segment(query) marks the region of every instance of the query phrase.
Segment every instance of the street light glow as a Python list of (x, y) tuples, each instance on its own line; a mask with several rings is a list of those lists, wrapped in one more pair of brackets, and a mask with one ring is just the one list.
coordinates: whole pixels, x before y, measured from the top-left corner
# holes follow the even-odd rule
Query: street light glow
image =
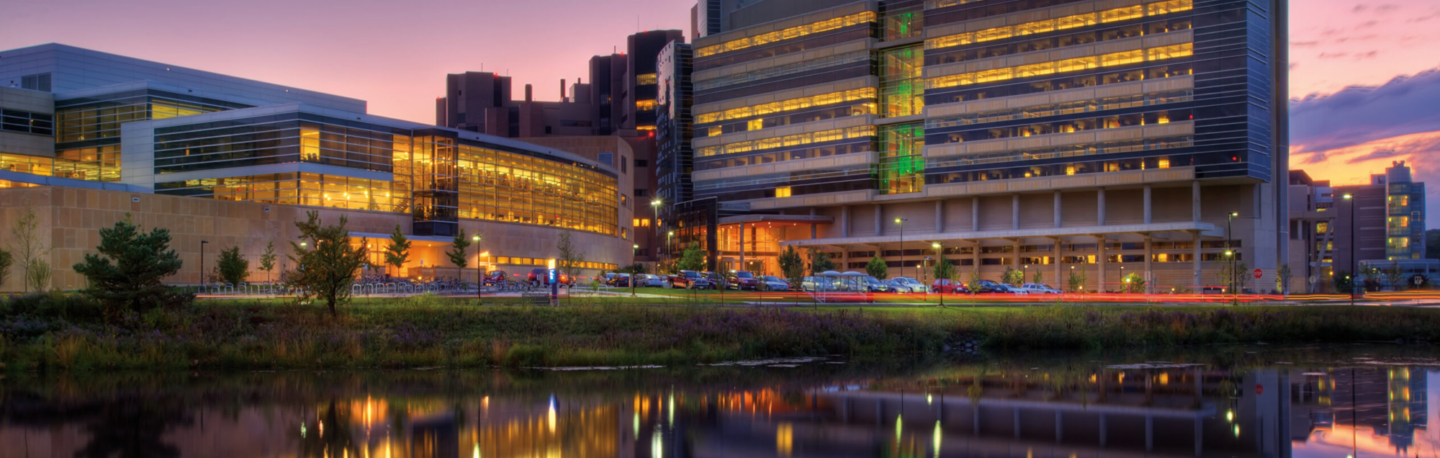
[(1345, 199), (1351, 199), (1352, 197), (1352, 195), (1350, 194), (1344, 194), (1343, 197)]

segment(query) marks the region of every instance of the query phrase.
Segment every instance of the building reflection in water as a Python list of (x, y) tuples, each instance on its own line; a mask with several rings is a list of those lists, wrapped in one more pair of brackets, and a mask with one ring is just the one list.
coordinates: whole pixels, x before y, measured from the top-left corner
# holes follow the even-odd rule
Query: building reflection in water
[[(1440, 414), (1440, 403), (1430, 402), (1427, 394), (1440, 389), (1440, 372), (1403, 367), (1369, 366), (1305, 369), (1263, 369), (1233, 372), (1167, 364), (1163, 367), (1098, 367), (1047, 371), (975, 367), (933, 371), (920, 376), (798, 383), (732, 390), (671, 388), (645, 391), (564, 394), (373, 392), (347, 398), (313, 399), (282, 396), (242, 405), (206, 402), (193, 406), (184, 423), (143, 418), (150, 410), (135, 410), (125, 416), (127, 427), (182, 456), (433, 457), (604, 457), (651, 458), (799, 457), (1399, 457), (1436, 456), (1440, 430), (1427, 422)], [(97, 443), (123, 444), (126, 431), (98, 431), (96, 425), (112, 424), (80, 408), (63, 415), (17, 403), (14, 396), (4, 399), (0, 441), (3, 456), (84, 456), (83, 450), (114, 449)], [(152, 409), (155, 415), (174, 417), (175, 409)]]

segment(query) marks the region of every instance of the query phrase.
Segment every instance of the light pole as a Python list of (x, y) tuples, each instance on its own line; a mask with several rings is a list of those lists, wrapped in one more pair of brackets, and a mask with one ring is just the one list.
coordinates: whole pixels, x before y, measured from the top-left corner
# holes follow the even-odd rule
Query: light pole
[(200, 282), (202, 289), (206, 282), (205, 280), (204, 259), (205, 247), (208, 242), (207, 240), (201, 240), (200, 259)]
[[(1122, 281), (1122, 287), (1124, 293), (1129, 293), (1128, 285), (1129, 283), (1128, 279), (1124, 273), (1125, 268), (1123, 265), (1119, 267), (1119, 271)], [(1116, 261), (1123, 260), (1123, 257), (1121, 257)]]
[[(947, 262), (942, 255), (942, 246), (937, 241), (931, 245), (935, 249), (937, 262)], [(940, 284), (939, 290), (940, 300), (940, 307), (944, 307), (944, 290), (945, 286), (954, 286), (945, 284)], [(949, 271), (948, 267), (945, 271)], [(937, 283), (939, 279), (937, 275)], [(948, 278), (946, 282), (949, 282)]]
[(1231, 249), (1230, 244), (1232, 237), (1232, 228), (1233, 218), (1238, 216), (1238, 212), (1232, 212), (1227, 215), (1227, 228), (1225, 245), (1226, 251), (1226, 255), (1229, 259), (1230, 266), (1229, 273), (1229, 278), (1227, 278), (1232, 295), (1232, 305), (1237, 304), (1238, 299), (1235, 282), (1238, 273), (1235, 270), (1235, 256)]
[(476, 248), (477, 254), (476, 260), (477, 272), (477, 301), (479, 301), (481, 297), (483, 288), (483, 281), (484, 269), (481, 262), (481, 257), (479, 253), (480, 249), (479, 244), (481, 240), (481, 236), (478, 234), (472, 235), (472, 241)]
[(1358, 264), (1356, 259), (1355, 210), (1355, 200), (1352, 195), (1347, 193), (1343, 195), (1343, 199), (1349, 202), (1350, 206), (1350, 233), (1351, 237), (1350, 244), (1350, 255), (1352, 267), (1349, 274), (1349, 283), (1351, 306), (1355, 306), (1355, 287), (1354, 283)]
[[(654, 229), (650, 231), (652, 235), (652, 245), (658, 242), (658, 231), (660, 227), (660, 221), (658, 217), (658, 210), (662, 204), (662, 198), (657, 197), (651, 201), (653, 225)], [(652, 260), (658, 260), (658, 250), (652, 255)]]
[(635, 253), (638, 253), (638, 244), (634, 244), (632, 254), (631, 276), (628, 282), (632, 288), (632, 292), (631, 297), (636, 297), (635, 291), (636, 277), (637, 268), (635, 267), (637, 264), (634, 260)]
[[(1083, 291), (1083, 282), (1079, 285), (1078, 286), (1078, 290), (1080, 290), (1075, 292), (1079, 292)], [(1071, 276), (1073, 277), (1075, 266), (1071, 265), (1073, 266), (1070, 266), (1071, 273), (1072, 271)]]
[[(896, 218), (895, 222), (899, 227), (899, 233), (900, 247), (902, 271), (901, 272), (902, 276), (904, 276), (905, 262), (905, 255), (903, 237), (903, 223), (909, 219), (907, 218)], [(919, 269), (917, 267), (917, 273), (919, 273)]]
[(1022, 279), (1021, 283), (1022, 285), (1027, 282), (1029, 278), (1028, 273), (1028, 264), (1024, 264), (1023, 266), (1022, 264)]

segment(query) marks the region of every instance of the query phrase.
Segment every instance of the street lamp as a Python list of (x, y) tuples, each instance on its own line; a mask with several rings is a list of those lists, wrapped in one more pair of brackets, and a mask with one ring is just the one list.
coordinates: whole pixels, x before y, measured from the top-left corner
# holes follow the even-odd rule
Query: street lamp
[(631, 276), (628, 281), (628, 282), (632, 288), (632, 292), (631, 297), (636, 297), (635, 293), (636, 275), (637, 270), (635, 266), (636, 266), (636, 262), (634, 260), (634, 256), (638, 251), (638, 243), (633, 245), (632, 257)]
[(206, 282), (205, 280), (204, 259), (205, 246), (209, 243), (206, 239), (201, 241), (200, 258), (200, 282), (202, 289)]
[(1350, 255), (1352, 267), (1350, 270), (1349, 283), (1351, 305), (1355, 306), (1355, 287), (1354, 282), (1358, 266), (1356, 257), (1355, 212), (1355, 200), (1352, 195), (1347, 193), (1343, 195), (1343, 199), (1350, 202), (1350, 233), (1351, 237), (1350, 246)]
[[(935, 242), (931, 246), (935, 249), (937, 262), (947, 262), (942, 255), (942, 248), (941, 243)], [(945, 286), (954, 286), (941, 283), (939, 287), (940, 303), (940, 307), (944, 307), (944, 290)], [(937, 275), (937, 284), (939, 279)], [(946, 282), (949, 282), (948, 278)]]
[[(655, 229), (650, 231), (652, 235), (652, 246), (658, 242), (658, 230), (660, 227), (660, 221), (658, 217), (658, 210), (662, 204), (662, 198), (657, 197), (651, 201), (652, 211), (652, 218)], [(658, 248), (656, 253), (652, 255), (652, 261), (658, 261)]]
[(476, 259), (477, 273), (477, 302), (481, 297), (483, 286), (483, 281), (484, 269), (481, 264), (479, 251), (480, 249), (479, 244), (481, 240), (480, 234), (476, 234), (471, 237), (473, 243), (476, 247), (477, 255)]
[[(1078, 286), (1078, 288), (1079, 292), (1083, 292), (1083, 282), (1081, 282)], [(1071, 275), (1073, 278), (1075, 266), (1071, 265), (1073, 266), (1070, 266), (1070, 270), (1072, 271)], [(1081, 258), (1083, 262), (1083, 255)]]
[[(902, 270), (901, 273), (904, 277), (905, 259), (905, 255), (903, 237), (903, 223), (909, 219), (907, 218), (895, 218), (895, 222), (899, 227), (899, 235), (901, 259)], [(917, 275), (919, 272), (919, 268), (917, 268)]]
[[(1124, 293), (1129, 293), (1128, 286), (1129, 281), (1127, 277), (1124, 273), (1125, 268), (1123, 265), (1119, 267), (1119, 272), (1122, 279), (1122, 288), (1124, 288)], [(1117, 261), (1123, 261), (1123, 256), (1117, 256)]]
[(1232, 238), (1232, 230), (1233, 218), (1238, 216), (1238, 212), (1232, 212), (1227, 215), (1227, 228), (1225, 245), (1226, 251), (1226, 255), (1229, 259), (1230, 266), (1228, 282), (1232, 295), (1232, 303), (1238, 302), (1236, 287), (1235, 281), (1236, 281), (1238, 274), (1235, 270), (1235, 257), (1231, 251), (1230, 242)]

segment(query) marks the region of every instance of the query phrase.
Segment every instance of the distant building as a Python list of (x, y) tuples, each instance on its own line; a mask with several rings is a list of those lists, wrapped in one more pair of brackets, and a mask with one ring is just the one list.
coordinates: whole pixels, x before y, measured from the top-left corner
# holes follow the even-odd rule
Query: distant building
[[(593, 56), (588, 62), (589, 82), (566, 86), (566, 81), (561, 81), (561, 101), (535, 101), (530, 84), (525, 86), (523, 99), (514, 100), (511, 77), (487, 72), (469, 72), (446, 75), (446, 94), (436, 100), (436, 125), (509, 138), (523, 138), (530, 142), (562, 149), (573, 147), (584, 157), (612, 166), (624, 177), (629, 177), (621, 187), (621, 206), (634, 211), (634, 217), (621, 223), (631, 241), (636, 261), (655, 262), (658, 219), (652, 202), (658, 189), (656, 142), (656, 106), (660, 88), (657, 72), (657, 55), (671, 42), (684, 43), (684, 33), (678, 29), (639, 32), (627, 37), (625, 53)], [(586, 140), (581, 137), (614, 136), (614, 140)]]
[[(1331, 276), (1365, 270), (1370, 267), (1386, 269), (1398, 266), (1407, 273), (1407, 278), (1417, 275), (1433, 276), (1440, 272), (1440, 261), (1423, 259), (1426, 249), (1424, 230), (1426, 223), (1424, 183), (1413, 181), (1411, 170), (1403, 161), (1396, 161), (1382, 174), (1371, 175), (1369, 184), (1331, 187), (1328, 181), (1314, 181), (1302, 171), (1291, 171), (1289, 204), (1291, 227), (1291, 251), (1289, 261), (1297, 278), (1308, 282), (1309, 276), (1315, 276), (1318, 291), (1329, 291)], [(1292, 282), (1292, 289), (1301, 286)]]

